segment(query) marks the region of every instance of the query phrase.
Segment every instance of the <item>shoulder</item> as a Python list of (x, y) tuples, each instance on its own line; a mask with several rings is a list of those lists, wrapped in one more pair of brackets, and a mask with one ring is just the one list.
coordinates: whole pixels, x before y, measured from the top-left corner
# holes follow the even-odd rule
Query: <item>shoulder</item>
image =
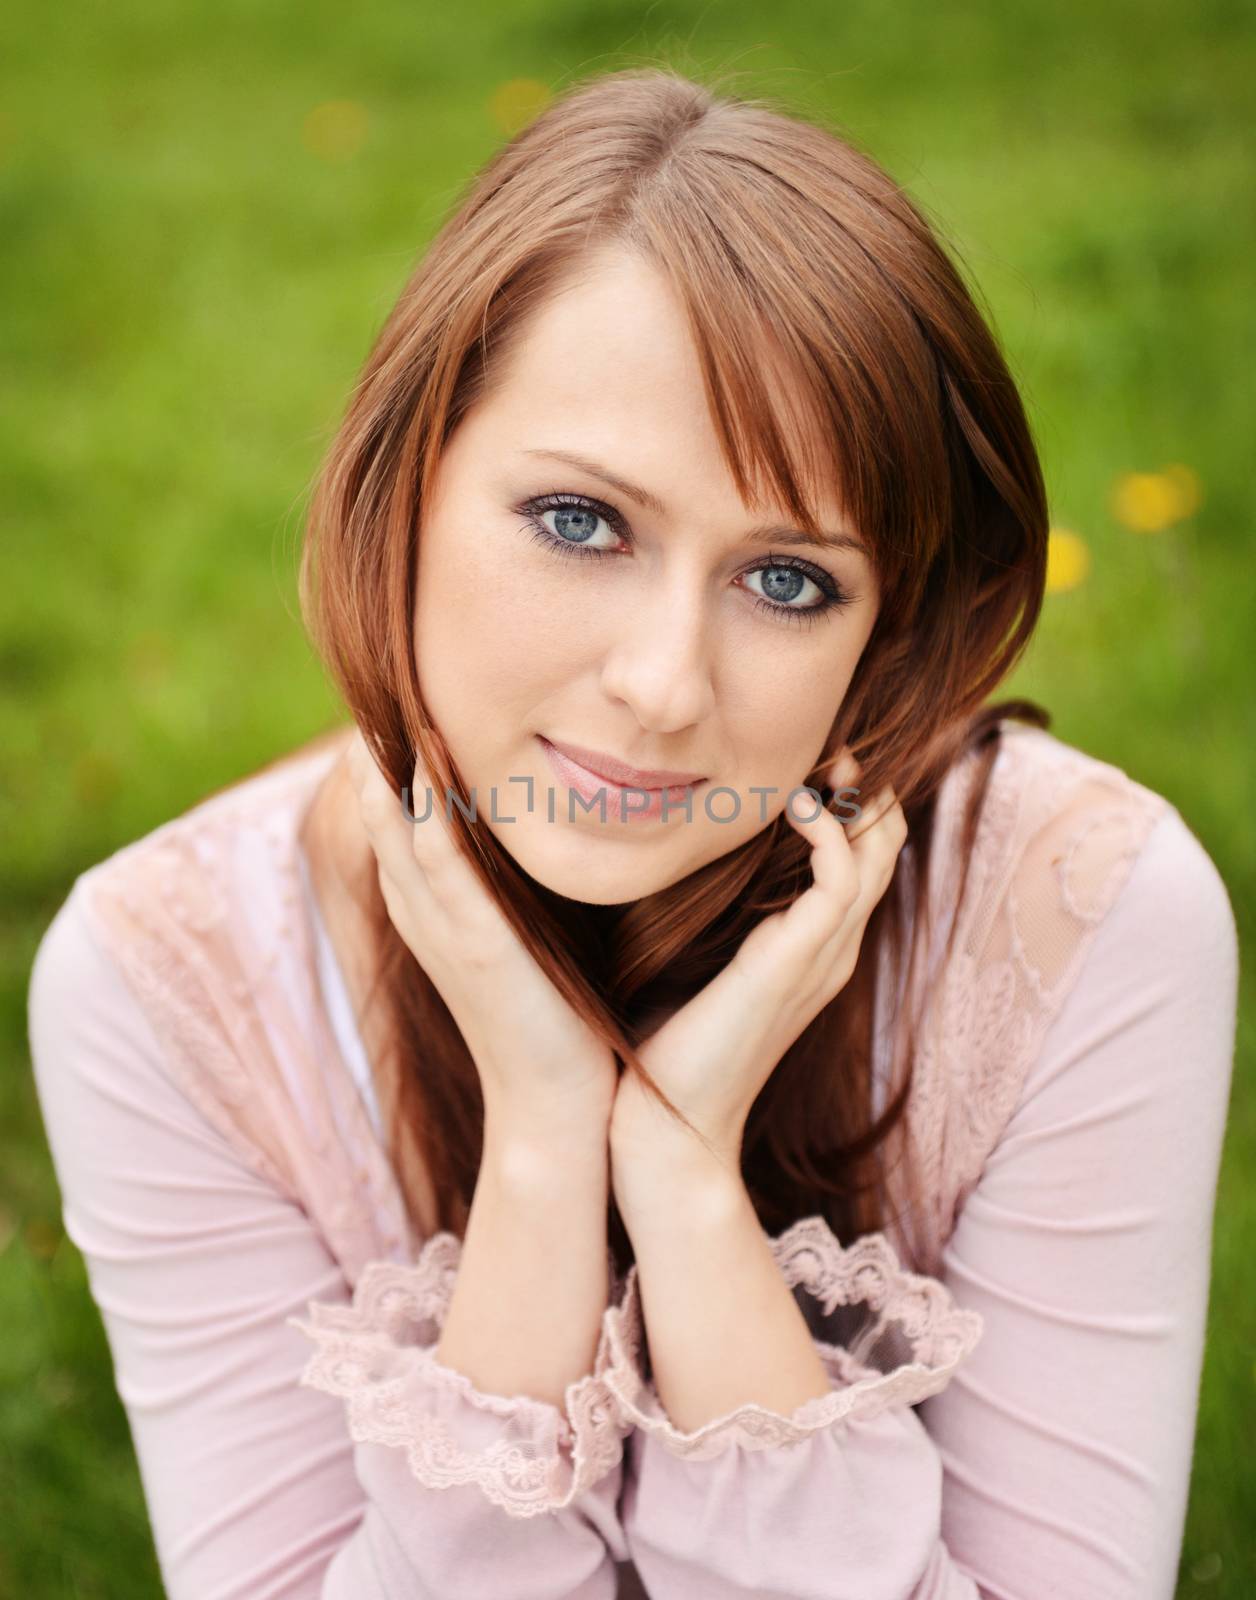
[[(1173, 803), (1117, 766), (1030, 725), (1005, 720), (980, 813), (970, 862), (979, 890), (966, 898), (970, 918), (987, 927), (999, 908), (1028, 935), (1052, 922), (1057, 940), (1096, 926), (1117, 906), (1160, 912), (1159, 923), (1170, 908), (1184, 936), (1188, 928), (1210, 946), (1237, 947), (1235, 918), (1226, 885), (1212, 856)], [(977, 762), (971, 751), (948, 772), (939, 795), (938, 853), (959, 867), (957, 844), (962, 811), (974, 787)]]
[(1109, 1040), (1107, 1071), (1126, 1068), (1140, 1091), (1189, 1108), (1192, 1096), (1207, 1094), (1223, 1104), (1228, 1096), (1236, 1026), (1239, 956), (1236, 920), (1227, 887), (1215, 862), (1176, 808), (1167, 803), (1129, 867), (1119, 891), (1087, 949), (1086, 958), (1057, 1016), (1027, 1088), (1056, 1060), (1085, 1058), (1092, 1040)]
[[(974, 883), (967, 914), (983, 924), (1003, 913), (1022, 933), (1021, 954), (1052, 983), (1070, 969), (1070, 946), (1080, 951), (1123, 889), (1132, 868), (1160, 824), (1181, 819), (1169, 801), (1116, 765), (1068, 744), (1041, 728), (1004, 720), (998, 751), (990, 772), (968, 865)], [(977, 765), (970, 757), (947, 780), (965, 798)], [(952, 829), (957, 824), (958, 804), (952, 803), (949, 815)]]
[(1045, 1141), (1056, 1145), (1062, 1162), (1090, 1152), (1067, 1168), (1070, 1173), (1108, 1171), (1128, 1202), (1140, 1175), (1167, 1191), (1202, 1219), (1211, 1201), (1229, 1104), (1237, 1020), (1238, 939), (1232, 904), (1218, 867), (1176, 808), (1167, 803), (1129, 867), (1112, 904), (1086, 944), (1084, 956), (1025, 1072), (1016, 1107), (1007, 1120), (1008, 1148), (1023, 1152)]
[(990, 794), (1004, 809), (1003, 824), (1014, 823), (1013, 835), (1018, 842), (1028, 840), (1034, 832), (1061, 816), (1095, 825), (1100, 815), (1126, 814), (1144, 824), (1139, 836), (1140, 844), (1152, 825), (1170, 808), (1170, 802), (1114, 763), (1065, 742), (1046, 730), (1006, 718), (1002, 723), (998, 753), (991, 773)]
[(1004, 926), (1011, 953), (1047, 1015), (1053, 1013), (1089, 963), (1091, 946), (1119, 909), (1119, 934), (1107, 932), (1104, 944), (1119, 943), (1131, 965), (1142, 958), (1188, 975), (1187, 944), (1195, 960), (1219, 962), (1221, 971), (1237, 961), (1237, 933), (1231, 900), (1215, 861), (1174, 804), (1121, 768), (1030, 726), (1005, 724), (1002, 745), (992, 773), (989, 824), (973, 849), (987, 904), (970, 912), (983, 927)]
[(1014, 968), (1017, 1012), (1037, 1012), (1036, 1023), (1044, 1020), (1076, 973), (1090, 937), (1108, 912), (1157, 823), (1172, 809), (1169, 802), (1115, 765), (1067, 744), (1041, 728), (1004, 718), (994, 756), (982, 785), (986, 761), (979, 749), (969, 749), (950, 768), (939, 787), (934, 814), (927, 893), (928, 991), (936, 981), (968, 995), (980, 980), (1003, 981)]
[(260, 936), (268, 924), (280, 921), (293, 904), (298, 826), (306, 804), (338, 750), (336, 735), (316, 741), (220, 789), (91, 866), (74, 880), (71, 891), (78, 913), (128, 972), (169, 958), (174, 950), (211, 957), (224, 938)]
[(89, 1191), (103, 1192), (111, 1182), (119, 1149), (133, 1159), (142, 1142), (162, 1131), (175, 1139), (204, 1139), (208, 1125), (223, 1134), (227, 1126), (198, 1080), (183, 1080), (171, 1069), (159, 1014), (142, 1002), (88, 906), (89, 873), (79, 877), (40, 938), (29, 976), (26, 1001), (30, 1070), (62, 1190), (82, 1202)]
[(127, 1016), (127, 1007), (118, 1005), (124, 994), (116, 970), (94, 932), (86, 902), (88, 873), (79, 875), (38, 942), (28, 981), (27, 1004), (31, 1036), (45, 1037), (55, 1029), (62, 1030), (90, 1015), (101, 1016), (111, 1011), (119, 1018)]
[(1218, 867), (1175, 805), (1117, 765), (1067, 744), (1041, 729), (1005, 723), (1002, 747), (991, 779), (997, 802), (1002, 802), (1001, 826), (990, 829), (990, 848), (1005, 851), (1016, 909), (1082, 929), (1099, 925), (1118, 906), (1157, 911), (1160, 924), (1171, 909), (1182, 914), (1179, 926), (1233, 941), (1236, 927), (1229, 897)]
[(1215, 967), (1220, 975), (1237, 969), (1238, 942), (1236, 920), (1228, 888), (1213, 858), (1174, 805), (1168, 803), (1150, 831), (1135, 860), (1114, 908), (1131, 932), (1138, 929), (1137, 947), (1197, 967)]
[(305, 749), (225, 788), (79, 873), (38, 942), (26, 991), (31, 1064), (40, 1098), (58, 1124), (81, 1115), (66, 1108), (91, 1103), (90, 1085), (101, 1104), (135, 1104), (172, 1088), (271, 1186), (293, 1188), (293, 1165), (285, 1131), (275, 1120), (291, 1048), (310, 1007), (303, 945), (290, 934), (296, 897), (296, 820), (334, 751)]
[(1117, 1029), (1132, 1038), (1134, 1020), (1151, 1005), (1204, 996), (1222, 1028), (1233, 1027), (1236, 939), (1231, 904), (1216, 866), (1172, 803), (1115, 765), (1067, 744), (1039, 728), (1005, 721), (970, 849), (964, 852), (960, 829), (980, 763), (972, 751), (949, 772), (939, 794), (930, 871), (930, 947), (910, 1110), (945, 1234), (954, 1201), (976, 1181), (1016, 1107), (1033, 1090), (1049, 1033), (1074, 1053)]
[[(980, 978), (1005, 980), (1002, 993), (1015, 1001), (1023, 1050), (1004, 1052), (1009, 1063), (1020, 1057), (1022, 1067), (1008, 1071), (1007, 1093), (1017, 1083), (1029, 1093), (1044, 1060), (1083, 1054), (1099, 1038), (1142, 1038), (1150, 1018), (1182, 1034), (1184, 1046), (1200, 1062), (1227, 1059), (1226, 1036), (1233, 1036), (1237, 998), (1238, 940), (1233, 907), (1221, 871), (1174, 803), (1117, 767), (1038, 730), (1019, 728), (1005, 745), (1006, 763), (999, 776), (1004, 797), (1014, 797), (987, 851), (987, 903), (970, 911), (966, 943)], [(1192, 1070), (1184, 1061), (1177, 1070), (1186, 1079)], [(992, 1059), (988, 1074), (1006, 1070)]]
[(304, 1003), (302, 946), (289, 938), (297, 890), (296, 821), (331, 755), (321, 743), (222, 789), (77, 875), (38, 943), (30, 973), (26, 1006), (33, 1061), (40, 1087), (68, 1083), (76, 1072), (111, 1073), (116, 1084), (154, 1062), (219, 1130), (250, 1148), (250, 1154), (270, 1175), (278, 1164), (257, 1160), (253, 1137), (244, 1138), (266, 1055), (263, 1012), (254, 1004), (262, 975), (274, 972), (283, 980), (266, 991)]
[(281, 841), (285, 826), (298, 820), (302, 802), (311, 798), (318, 782), (331, 765), (339, 748), (338, 735), (323, 737), (217, 789), (167, 821), (121, 847), (79, 876), (88, 884), (91, 900), (103, 889), (123, 891), (129, 877), (142, 877), (154, 862), (182, 855), (207, 867), (221, 865), (221, 847), (240, 847), (245, 854), (249, 843), (261, 839)]

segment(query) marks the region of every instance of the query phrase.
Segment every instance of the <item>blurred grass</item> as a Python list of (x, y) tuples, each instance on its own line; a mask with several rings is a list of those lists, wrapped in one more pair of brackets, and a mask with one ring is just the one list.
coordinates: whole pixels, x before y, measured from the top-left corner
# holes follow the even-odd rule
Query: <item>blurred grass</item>
[[(1238, 1061), (1217, 1209), (1215, 1277), (1179, 1598), (1256, 1593), (1256, 1469), (1252, 1466), (1256, 1107), (1250, 954), (1256, 843), (1246, 812), (1256, 745), (1249, 644), (1256, 609), (1251, 552), (1251, 263), (1256, 246), (1248, 91), (1256, 55), (1249, 9), (1225, 0), (1179, 8), (1116, 4), (842, 5), (532, 0), (512, 6), (381, 3), (355, 15), (327, 4), (68, 3), (55, 23), (29, 6), (4, 18), (0, 150), (3, 519), (9, 553), (0, 590), (0, 1113), (0, 1596), (141, 1598), (161, 1593), (134, 1458), (80, 1257), (66, 1237), (29, 1074), (24, 995), (35, 944), (77, 872), (332, 721), (337, 709), (297, 624), (292, 572), (306, 490), (369, 343), (441, 213), (542, 87), (639, 59), (740, 68), (748, 88), (842, 123), (932, 212), (984, 294), (1029, 404), (1051, 488), (1054, 523), (1083, 541), (1090, 567), (1080, 584), (1050, 595), (1032, 652), (1011, 685), (1053, 708), (1056, 732), (1173, 799), (1228, 882), (1244, 949)], [(1111, 511), (1116, 481), (1174, 463), (1190, 466), (1204, 487), (1199, 511), (1158, 533), (1133, 533)]]

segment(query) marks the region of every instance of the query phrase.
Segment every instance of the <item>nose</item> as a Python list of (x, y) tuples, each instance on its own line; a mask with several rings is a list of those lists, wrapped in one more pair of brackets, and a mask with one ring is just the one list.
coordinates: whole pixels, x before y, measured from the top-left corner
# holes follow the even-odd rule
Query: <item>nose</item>
[(712, 711), (715, 701), (708, 622), (696, 583), (686, 594), (657, 592), (626, 610), (604, 661), (601, 680), (604, 693), (627, 704), (643, 727), (662, 733), (674, 733), (702, 722)]

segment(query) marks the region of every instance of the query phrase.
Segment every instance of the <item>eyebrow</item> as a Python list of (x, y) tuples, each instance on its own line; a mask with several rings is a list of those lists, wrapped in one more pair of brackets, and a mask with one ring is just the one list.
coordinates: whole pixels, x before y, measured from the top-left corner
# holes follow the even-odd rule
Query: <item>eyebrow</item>
[[(623, 478), (595, 460), (575, 452), (549, 449), (530, 449), (523, 452), (527, 455), (561, 462), (599, 478), (619, 492), (662, 519), (668, 516), (667, 508), (661, 499), (648, 490)], [(850, 533), (823, 530), (814, 535), (802, 530), (775, 524), (764, 524), (749, 530), (741, 542), (747, 544), (763, 541), (852, 551), (867, 556), (867, 550), (863, 543)]]

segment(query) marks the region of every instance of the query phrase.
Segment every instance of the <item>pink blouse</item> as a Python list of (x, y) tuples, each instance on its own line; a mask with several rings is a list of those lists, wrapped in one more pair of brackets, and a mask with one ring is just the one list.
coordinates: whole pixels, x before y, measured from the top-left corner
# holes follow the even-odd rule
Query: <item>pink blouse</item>
[[(460, 1259), (455, 1235), (414, 1238), (388, 1160), (357, 1026), (309, 885), (296, 830), (340, 739), (281, 762), (214, 796), (80, 875), (40, 943), (29, 988), (33, 1068), (71, 1239), (83, 1253), (128, 1413), (165, 1584), (172, 1600), (623, 1600), (976, 1600), (1166, 1600), (1173, 1595), (1190, 1474), (1208, 1295), (1213, 1211), (1234, 1050), (1238, 941), (1228, 893), (1208, 854), (1169, 801), (1043, 731), (1007, 722), (958, 913), (956, 832), (973, 760), (955, 767), (940, 794), (929, 896), (937, 921), (924, 961), (884, 994), (877, 1030), (878, 1103), (898, 1076), (898, 1019), (914, 1006), (923, 1020), (903, 1137), (925, 1178), (923, 1206), (892, 1205), (886, 1230), (840, 1244), (820, 1216), (802, 1218), (770, 1243), (814, 1335), (833, 1388), (785, 1417), (751, 1403), (688, 1434), (672, 1426), (649, 1379), (635, 1269), (613, 1281), (593, 1370), (568, 1388), (563, 1408), (528, 1396), (487, 1394), (433, 1356)], [(945, 965), (937, 956), (953, 915), (957, 942)]]

